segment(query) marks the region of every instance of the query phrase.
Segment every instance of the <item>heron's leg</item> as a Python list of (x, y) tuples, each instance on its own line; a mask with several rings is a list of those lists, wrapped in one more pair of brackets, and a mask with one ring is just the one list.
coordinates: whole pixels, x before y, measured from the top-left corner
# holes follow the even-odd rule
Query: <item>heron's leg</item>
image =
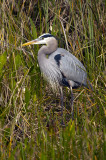
[(62, 121), (62, 125), (63, 123), (63, 91), (61, 86), (60, 88), (60, 99), (61, 111)]
[(73, 94), (72, 87), (70, 87), (71, 93), (71, 106), (73, 106)]
[(72, 120), (73, 120), (74, 115), (74, 111), (73, 102), (74, 98), (72, 88), (70, 85), (71, 95), (71, 108)]
[(70, 86), (71, 96), (71, 109), (72, 121), (74, 116), (74, 111), (73, 102), (74, 98), (72, 88), (73, 83), (69, 80), (68, 82)]

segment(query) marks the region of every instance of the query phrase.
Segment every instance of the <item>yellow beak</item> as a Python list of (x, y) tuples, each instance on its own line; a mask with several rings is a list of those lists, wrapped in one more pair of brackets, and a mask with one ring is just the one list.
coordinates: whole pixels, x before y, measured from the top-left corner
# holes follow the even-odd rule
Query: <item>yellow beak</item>
[(22, 44), (22, 46), (25, 46), (35, 44), (39, 41), (35, 40), (31, 40), (33, 41), (30, 41), (26, 43)]

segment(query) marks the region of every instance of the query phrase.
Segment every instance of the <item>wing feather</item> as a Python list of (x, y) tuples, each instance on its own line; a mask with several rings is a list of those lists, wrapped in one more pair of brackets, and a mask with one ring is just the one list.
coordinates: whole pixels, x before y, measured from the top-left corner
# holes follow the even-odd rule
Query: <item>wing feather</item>
[(87, 76), (86, 70), (82, 63), (73, 55), (64, 49), (60, 48), (59, 48), (52, 54), (51, 54), (49, 58), (51, 59), (49, 60), (55, 61), (55, 58), (54, 58), (57, 54), (61, 54), (61, 58), (59, 62), (59, 66), (58, 66), (63, 75), (68, 79), (66, 80), (70, 80), (75, 82), (76, 83), (81, 84), (86, 86)]

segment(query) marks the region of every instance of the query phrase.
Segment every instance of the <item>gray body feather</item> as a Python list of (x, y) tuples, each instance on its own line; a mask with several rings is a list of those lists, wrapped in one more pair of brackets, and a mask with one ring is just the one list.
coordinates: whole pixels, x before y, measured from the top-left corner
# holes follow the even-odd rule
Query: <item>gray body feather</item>
[[(38, 55), (38, 60), (40, 68), (43, 73), (45, 78), (48, 80), (54, 90), (55, 89), (59, 88), (59, 86), (67, 86), (69, 87), (71, 85), (72, 88), (74, 88), (78, 87), (82, 85), (87, 86), (87, 75), (86, 70), (82, 63), (73, 55), (64, 49), (62, 48), (58, 48), (56, 51), (49, 55), (47, 56), (49, 57), (43, 56), (42, 61), (40, 59), (39, 52)], [(58, 55), (60, 56), (60, 59), (56, 59), (57, 54)], [(70, 83), (69, 86), (68, 85), (68, 83)], [(43, 55), (45, 55), (44, 53)]]

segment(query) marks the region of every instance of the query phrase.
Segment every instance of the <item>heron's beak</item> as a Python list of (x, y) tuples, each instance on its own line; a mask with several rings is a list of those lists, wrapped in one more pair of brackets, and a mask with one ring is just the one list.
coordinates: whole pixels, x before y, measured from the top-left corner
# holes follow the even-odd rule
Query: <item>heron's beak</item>
[(22, 46), (32, 45), (33, 44), (37, 44), (38, 43), (37, 39), (30, 41), (26, 43), (22, 44)]

